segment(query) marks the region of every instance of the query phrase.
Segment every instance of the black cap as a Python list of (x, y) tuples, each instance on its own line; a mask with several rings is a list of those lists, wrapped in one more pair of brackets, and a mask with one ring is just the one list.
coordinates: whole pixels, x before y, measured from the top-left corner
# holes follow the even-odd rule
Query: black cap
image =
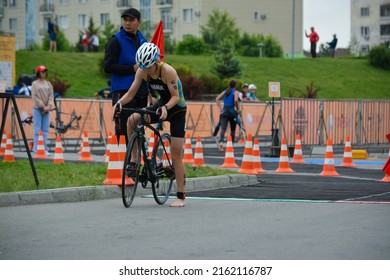
[(126, 10), (125, 10), (121, 16), (122, 18), (126, 16), (133, 17), (139, 20), (140, 20), (141, 16), (140, 12), (136, 9), (134, 8), (130, 8)]

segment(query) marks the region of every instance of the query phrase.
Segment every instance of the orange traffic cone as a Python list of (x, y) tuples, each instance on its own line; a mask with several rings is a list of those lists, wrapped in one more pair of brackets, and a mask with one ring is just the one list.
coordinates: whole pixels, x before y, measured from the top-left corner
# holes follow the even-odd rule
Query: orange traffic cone
[(282, 138), (282, 143), (281, 148), (279, 161), (279, 165), (277, 169), (274, 171), (277, 173), (291, 173), (296, 172), (290, 168), (289, 160), (288, 157), (287, 142), (285, 138)]
[(84, 138), (84, 133), (82, 133), (82, 137), (81, 135), (82, 139), (80, 144), (80, 148), (78, 152), (77, 153), (81, 155), (83, 147), (83, 144), (85, 140), (84, 141), (85, 136)]
[(5, 154), (6, 149), (7, 137), (6, 131), (4, 129), (1, 142), (0, 151), (0, 156), (4, 156)]
[(387, 163), (386, 161), (384, 168), (383, 166), (383, 171), (385, 171), (385, 177), (378, 181), (385, 182), (390, 182), (390, 174), (386, 173), (386, 168), (388, 165), (390, 161), (390, 149), (389, 152)]
[(15, 159), (13, 149), (12, 135), (10, 134), (8, 134), (6, 145), (6, 147), (3, 162), (15, 162)]
[(195, 152), (193, 166), (205, 166), (203, 154), (203, 150), (202, 146), (201, 137), (199, 136), (197, 136), (197, 140), (195, 150)]
[(153, 150), (155, 143), (155, 141), (154, 132), (151, 132), (150, 134), (149, 141), (148, 150), (148, 154), (149, 158), (152, 158)]
[(240, 173), (251, 174), (257, 174), (257, 172), (254, 168), (253, 164), (252, 147), (252, 135), (250, 134), (247, 135), (247, 140), (245, 146), (244, 153), (242, 161), (241, 167), (239, 170)]
[[(119, 152), (119, 148), (117, 140), (117, 137), (112, 137), (112, 149), (110, 150), (109, 161), (107, 169), (107, 173), (106, 178), (103, 183), (103, 184), (108, 185), (117, 185), (121, 186), (122, 184), (123, 164), (123, 160), (120, 160)], [(126, 185), (130, 185), (134, 183), (132, 179), (128, 177), (126, 177)]]
[(41, 130), (39, 133), (37, 148), (36, 153), (34, 157), (34, 158), (43, 159), (49, 158), (48, 157), (46, 153), (44, 145), (43, 133)]
[(162, 157), (163, 166), (165, 167), (170, 165), (169, 162), (172, 164), (172, 161), (170, 149), (170, 144), (169, 140), (165, 140), (164, 142), (164, 146), (166, 151), (166, 153), (163, 153), (163, 159)]
[(110, 135), (108, 136), (107, 143), (106, 152), (104, 161), (107, 166), (109, 162), (109, 157), (111, 149), (112, 149), (113, 143), (113, 138), (117, 136)]
[(106, 159), (105, 162), (108, 162), (108, 159), (107, 159), (109, 156), (110, 145), (111, 141), (110, 143), (110, 138), (114, 137), (113, 136), (112, 132), (109, 132), (107, 138), (106, 152), (104, 152), (106, 153), (102, 156)]
[(344, 147), (343, 161), (340, 165), (340, 166), (349, 167), (356, 167), (356, 164), (353, 163), (352, 154), (351, 143), (350, 136), (347, 136), (346, 138), (345, 149)]
[(94, 159), (92, 157), (90, 152), (89, 141), (88, 135), (86, 131), (83, 131), (83, 138), (81, 154), (80, 158), (77, 160), (82, 161), (94, 161)]
[(234, 150), (232, 142), (232, 138), (231, 135), (229, 135), (226, 147), (225, 158), (224, 163), (219, 167), (226, 168), (237, 168), (240, 167), (236, 164), (234, 154)]
[(328, 139), (327, 144), (325, 156), (323, 171), (320, 174), (320, 176), (338, 176), (340, 175), (336, 172), (334, 158), (332, 143), (332, 139)]
[(53, 163), (55, 164), (59, 164), (64, 163), (64, 157), (62, 145), (61, 140), (61, 138), (58, 134), (56, 138), (56, 143), (54, 157)]
[(300, 134), (297, 134), (296, 136), (296, 140), (294, 149), (294, 153), (293, 157), (291, 161), (293, 163), (305, 163), (304, 159), (303, 158), (302, 148)]
[(252, 150), (253, 158), (253, 164), (254, 168), (257, 172), (258, 173), (263, 173), (265, 172), (263, 168), (262, 167), (260, 150), (258, 138), (256, 137), (254, 138), (253, 151)]
[(183, 160), (183, 163), (188, 163), (192, 164), (194, 162), (193, 158), (192, 149), (190, 133), (187, 132), (186, 134), (185, 145)]
[(119, 142), (118, 151), (119, 155), (119, 159), (123, 162), (125, 159), (127, 147), (126, 146), (126, 139), (125, 135), (120, 135)]

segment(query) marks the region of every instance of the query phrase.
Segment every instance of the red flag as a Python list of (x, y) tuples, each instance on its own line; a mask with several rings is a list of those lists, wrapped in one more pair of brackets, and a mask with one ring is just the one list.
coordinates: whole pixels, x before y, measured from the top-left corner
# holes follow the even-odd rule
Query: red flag
[(151, 40), (151, 43), (153, 43), (159, 47), (160, 51), (160, 58), (163, 59), (164, 57), (164, 37), (163, 26), (163, 22), (161, 19), (155, 31)]

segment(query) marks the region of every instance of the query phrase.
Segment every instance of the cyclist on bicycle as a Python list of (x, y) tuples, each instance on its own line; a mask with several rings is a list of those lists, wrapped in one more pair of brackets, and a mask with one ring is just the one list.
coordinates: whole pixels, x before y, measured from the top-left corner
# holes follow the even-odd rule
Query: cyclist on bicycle
[[(151, 91), (155, 93), (158, 103), (146, 108), (157, 112), (157, 116), (145, 115), (145, 121), (149, 123), (156, 123), (160, 120), (170, 122), (171, 146), (171, 151), (172, 161), (175, 171), (175, 175), (177, 183), (177, 199), (169, 206), (174, 207), (181, 207), (185, 206), (185, 194), (186, 174), (184, 165), (182, 160), (185, 132), (186, 110), (187, 109), (181, 82), (175, 69), (168, 64), (161, 61), (159, 48), (154, 43), (145, 43), (137, 50), (136, 57), (136, 62), (139, 68), (135, 75), (135, 80), (127, 92), (114, 106), (114, 112), (122, 110), (122, 106), (132, 101), (143, 81), (147, 81)], [(128, 118), (127, 125), (127, 131), (129, 139), (137, 124), (141, 115), (135, 113)]]

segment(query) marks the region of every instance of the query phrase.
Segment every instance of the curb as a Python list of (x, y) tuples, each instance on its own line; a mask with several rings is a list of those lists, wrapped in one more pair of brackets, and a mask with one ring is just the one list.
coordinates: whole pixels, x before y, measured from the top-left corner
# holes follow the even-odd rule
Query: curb
[[(89, 201), (114, 198), (121, 198), (121, 188), (117, 186), (86, 186), (84, 187), (65, 188), (57, 189), (42, 190), (7, 193), (0, 193), (0, 207), (26, 205), (52, 203), (65, 203), (72, 202)], [(210, 177), (194, 178), (187, 179), (186, 191), (196, 191), (226, 187), (236, 187), (244, 185), (257, 184), (257, 179), (256, 175), (252, 175), (230, 174)], [(137, 190), (137, 196), (151, 194), (153, 190), (140, 187)]]

